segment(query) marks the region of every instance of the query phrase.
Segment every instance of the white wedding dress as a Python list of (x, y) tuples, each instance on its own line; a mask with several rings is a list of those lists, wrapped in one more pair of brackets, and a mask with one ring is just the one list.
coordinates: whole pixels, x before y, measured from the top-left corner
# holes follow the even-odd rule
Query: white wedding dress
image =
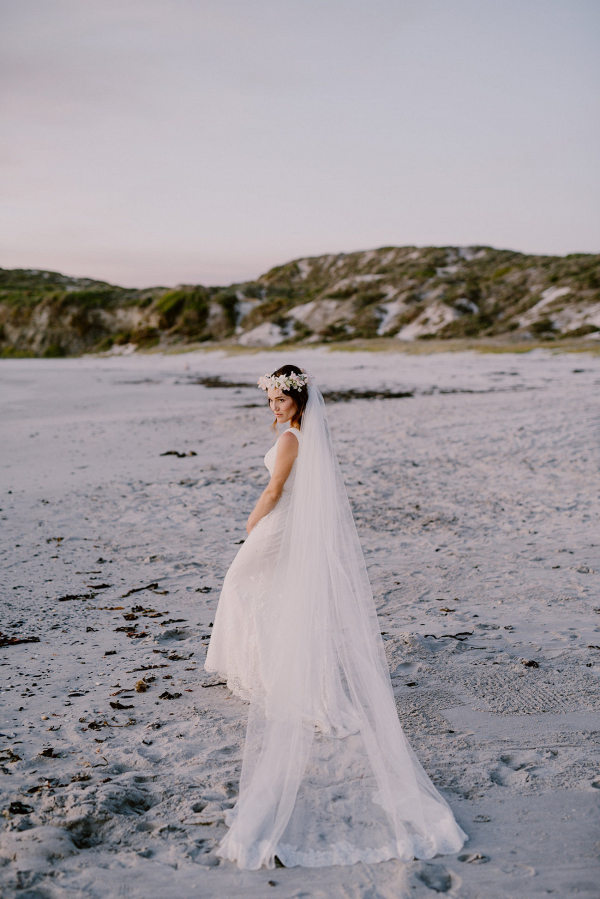
[[(253, 693), (261, 684), (257, 622), (266, 601), (273, 577), (289, 508), (296, 471), (295, 460), (276, 507), (256, 524), (240, 549), (226, 575), (218, 605), (204, 670), (218, 673), (225, 678), (229, 689), (243, 700), (250, 701)], [(274, 470), (279, 439), (264, 456), (264, 463), (271, 476)], [(301, 432), (295, 428), (291, 430), (301, 442)]]
[[(300, 431), (294, 430), (300, 449), (277, 506), (254, 527), (226, 574), (204, 669), (222, 675), (231, 691), (250, 703), (238, 802), (225, 818), (230, 828), (217, 853), (246, 869), (274, 866), (276, 857), (286, 866), (303, 865), (308, 867), (419, 858), (458, 852), (467, 837), (455, 820), (448, 805), (430, 781), (405, 738), (399, 722), (366, 567), (328, 427), (321, 393), (311, 385)], [(265, 456), (265, 466), (273, 473), (278, 443)]]

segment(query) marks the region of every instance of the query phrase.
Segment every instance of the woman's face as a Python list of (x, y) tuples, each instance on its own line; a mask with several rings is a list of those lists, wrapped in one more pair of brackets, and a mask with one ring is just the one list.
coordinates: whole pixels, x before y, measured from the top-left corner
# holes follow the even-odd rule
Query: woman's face
[(288, 422), (292, 419), (297, 407), (292, 397), (285, 395), (279, 387), (268, 391), (269, 405), (275, 416), (278, 424)]

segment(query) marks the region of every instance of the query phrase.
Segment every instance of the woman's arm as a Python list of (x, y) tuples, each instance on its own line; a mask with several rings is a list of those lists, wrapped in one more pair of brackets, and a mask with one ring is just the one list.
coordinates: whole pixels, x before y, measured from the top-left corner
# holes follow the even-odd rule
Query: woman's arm
[(280, 438), (278, 443), (275, 467), (268, 485), (263, 492), (247, 521), (246, 528), (248, 535), (256, 524), (274, 508), (280, 498), (284, 487), (298, 453), (298, 439), (286, 431)]

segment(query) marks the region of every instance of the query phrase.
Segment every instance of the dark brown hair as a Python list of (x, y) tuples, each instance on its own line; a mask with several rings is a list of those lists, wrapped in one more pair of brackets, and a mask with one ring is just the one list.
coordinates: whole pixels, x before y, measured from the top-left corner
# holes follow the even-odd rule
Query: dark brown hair
[[(306, 385), (297, 390), (293, 389), (281, 388), (283, 394), (290, 397), (294, 400), (296, 406), (296, 410), (290, 421), (290, 426), (301, 426), (302, 416), (308, 400), (308, 386)], [(271, 377), (286, 376), (292, 374), (302, 374), (302, 368), (291, 364), (282, 366), (271, 374)], [(271, 427), (275, 432), (277, 424), (276, 418)]]

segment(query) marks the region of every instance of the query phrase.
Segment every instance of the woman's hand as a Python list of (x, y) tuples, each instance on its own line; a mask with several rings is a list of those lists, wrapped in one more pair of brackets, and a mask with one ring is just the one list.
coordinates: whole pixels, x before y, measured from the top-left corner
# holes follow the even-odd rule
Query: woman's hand
[(249, 517), (247, 521), (246, 527), (246, 531), (248, 535), (249, 535), (252, 530), (258, 522), (259, 521), (255, 520), (254, 511)]

